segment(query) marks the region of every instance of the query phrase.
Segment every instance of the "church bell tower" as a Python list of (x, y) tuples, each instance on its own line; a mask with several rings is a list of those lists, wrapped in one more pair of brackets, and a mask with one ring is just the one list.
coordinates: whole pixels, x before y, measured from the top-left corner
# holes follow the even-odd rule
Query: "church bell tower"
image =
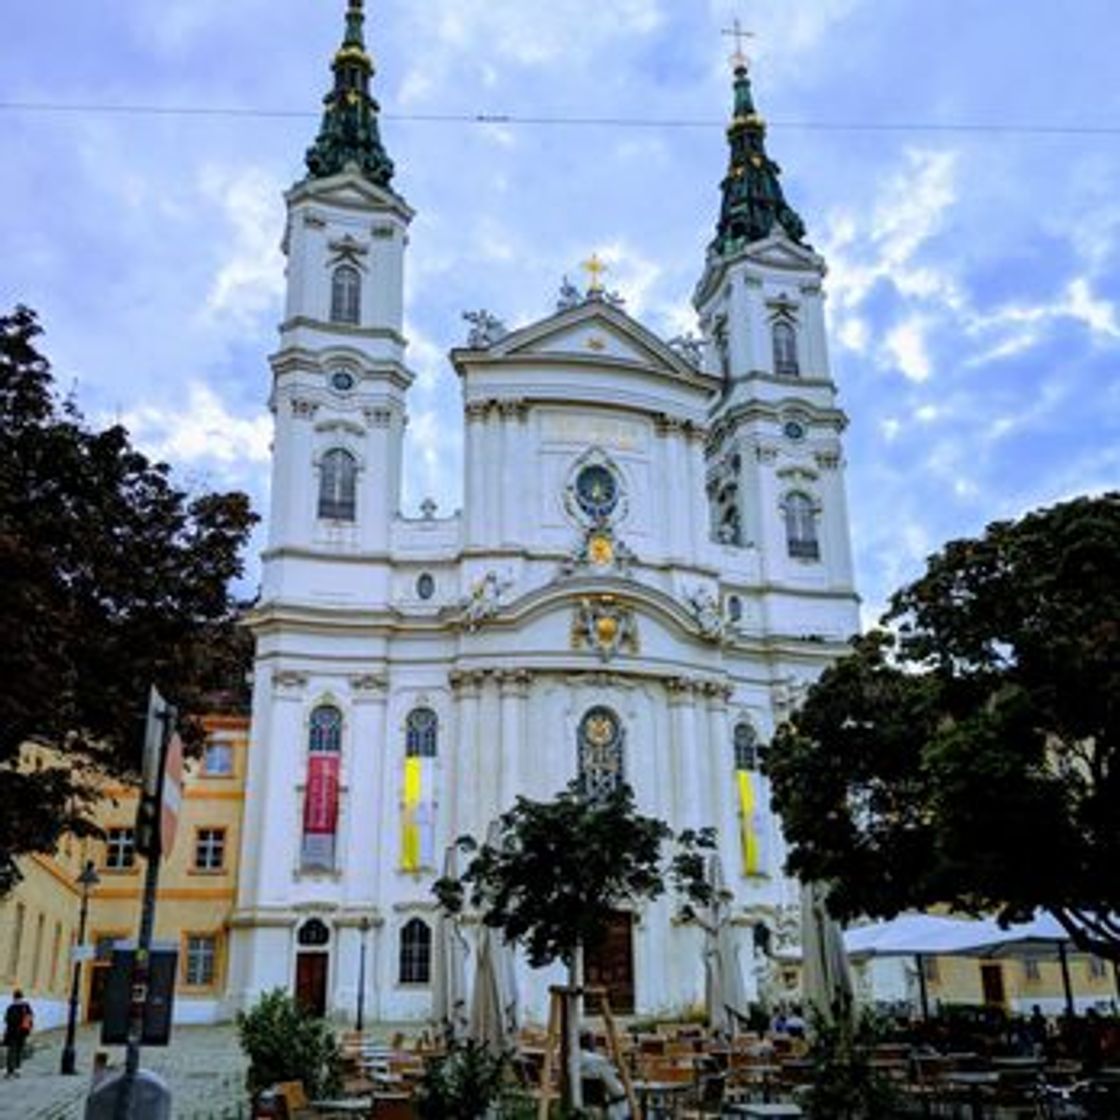
[(828, 357), (822, 283), (826, 273), (825, 261), (807, 243), (804, 223), (784, 198), (779, 166), (766, 151), (766, 125), (754, 104), (747, 59), (740, 52), (734, 56), (733, 113), (727, 132), (730, 165), (723, 181), (720, 215), (694, 299), (706, 345), (706, 369), (722, 380), (722, 394), (712, 413), (712, 432), (707, 449), (707, 487), (713, 536), (727, 546), (757, 550), (759, 576), (763, 584), (809, 587), (852, 597), (854, 592), (840, 437), (847, 420), (837, 406)]
[(375, 67), (364, 41), (362, 0), (348, 0), (344, 36), (332, 62), (333, 85), (325, 97), (320, 131), (306, 155), (307, 175), (286, 194), (287, 220), (283, 246), (287, 259), (287, 297), (279, 350), (272, 358), (275, 437), (270, 534), (264, 572), (263, 599), (304, 598), (310, 582), (307, 565), (321, 566), (347, 554), (387, 554), (391, 522), (399, 508), (406, 390), (414, 377), (406, 366), (403, 330), (403, 265), (412, 211), (392, 187), (393, 165), (382, 144), (378, 122), (379, 107), (370, 90)]

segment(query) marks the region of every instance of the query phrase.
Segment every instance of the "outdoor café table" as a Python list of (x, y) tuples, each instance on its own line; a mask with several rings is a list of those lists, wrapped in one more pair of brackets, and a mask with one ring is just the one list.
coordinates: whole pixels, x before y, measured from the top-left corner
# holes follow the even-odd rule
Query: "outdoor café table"
[(633, 1088), (639, 1099), (642, 1114), (649, 1120), (661, 1120), (675, 1115), (676, 1111), (675, 1097), (692, 1091), (694, 1087), (691, 1082), (653, 1081), (635, 1080), (633, 1084)]
[(983, 1089), (994, 1090), (999, 1082), (999, 1073), (994, 1071), (951, 1071), (944, 1078), (949, 1085), (967, 1089), (973, 1120), (983, 1120)]
[(731, 1117), (762, 1118), (796, 1118), (804, 1115), (801, 1109), (797, 1105), (786, 1103), (775, 1103), (745, 1102), (726, 1106), (723, 1114)]

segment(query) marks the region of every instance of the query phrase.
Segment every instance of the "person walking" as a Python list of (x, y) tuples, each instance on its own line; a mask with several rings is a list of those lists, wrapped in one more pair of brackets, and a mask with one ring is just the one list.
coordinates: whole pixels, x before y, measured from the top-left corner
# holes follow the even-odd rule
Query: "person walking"
[(13, 1000), (5, 1010), (3, 1042), (6, 1048), (6, 1078), (19, 1077), (26, 1041), (33, 1029), (33, 1012), (31, 1006), (24, 998), (21, 989), (16, 989), (13, 994)]

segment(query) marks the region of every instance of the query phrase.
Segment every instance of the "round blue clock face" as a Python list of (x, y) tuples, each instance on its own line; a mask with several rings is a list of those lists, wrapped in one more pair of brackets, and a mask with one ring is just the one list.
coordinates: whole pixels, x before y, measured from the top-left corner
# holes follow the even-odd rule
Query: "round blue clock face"
[(354, 385), (354, 378), (352, 374), (345, 370), (336, 370), (331, 376), (330, 381), (331, 387), (337, 391), (342, 392), (346, 392), (352, 389)]
[(789, 420), (784, 424), (783, 431), (786, 437), (791, 440), (797, 441), (803, 439), (806, 434), (805, 426), (800, 422), (796, 420)]
[(580, 507), (586, 514), (596, 519), (603, 519), (613, 511), (618, 502), (619, 490), (617, 480), (612, 472), (605, 466), (595, 464), (584, 467), (577, 476), (575, 486), (577, 500)]

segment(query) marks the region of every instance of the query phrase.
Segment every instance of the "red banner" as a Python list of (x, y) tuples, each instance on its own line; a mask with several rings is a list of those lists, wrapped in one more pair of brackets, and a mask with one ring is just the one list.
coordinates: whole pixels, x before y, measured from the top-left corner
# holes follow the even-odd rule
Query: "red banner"
[(304, 818), (304, 835), (332, 835), (336, 832), (338, 814), (340, 759), (337, 754), (312, 754), (309, 759)]

